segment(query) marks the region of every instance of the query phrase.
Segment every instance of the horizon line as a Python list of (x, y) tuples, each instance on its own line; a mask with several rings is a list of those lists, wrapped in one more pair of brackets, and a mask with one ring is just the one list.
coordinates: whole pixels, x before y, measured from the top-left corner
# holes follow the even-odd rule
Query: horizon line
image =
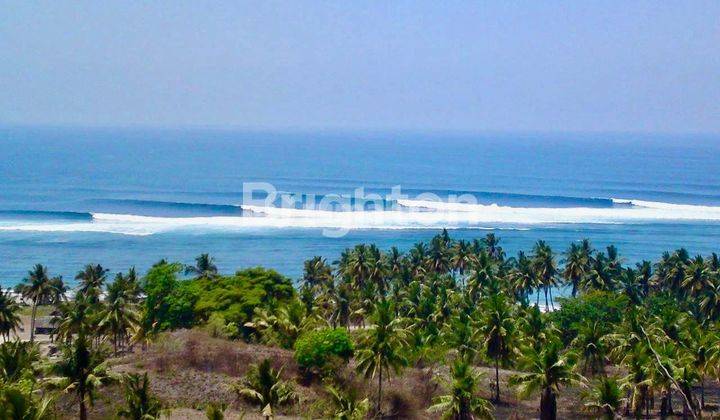
[(280, 127), (247, 126), (239, 125), (191, 124), (166, 125), (162, 124), (88, 124), (66, 123), (24, 123), (0, 122), (0, 129), (51, 129), (74, 130), (116, 130), (139, 131), (184, 131), (233, 132), (279, 134), (357, 134), (374, 135), (385, 134), (477, 136), (492, 135), (538, 135), (542, 136), (563, 135), (580, 135), (657, 136), (720, 137), (720, 132), (696, 131), (660, 131), (638, 130), (572, 130), (522, 129), (518, 130), (498, 129), (458, 129), (408, 128), (333, 127), (294, 127), (290, 126)]

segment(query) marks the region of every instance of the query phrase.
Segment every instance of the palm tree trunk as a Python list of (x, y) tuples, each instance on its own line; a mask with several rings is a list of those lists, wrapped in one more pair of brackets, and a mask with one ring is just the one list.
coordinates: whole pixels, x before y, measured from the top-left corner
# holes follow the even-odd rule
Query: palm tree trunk
[(87, 412), (85, 402), (85, 398), (84, 392), (81, 391), (79, 394), (79, 410), (80, 420), (87, 420)]
[(701, 375), (701, 388), (700, 386), (701, 392), (701, 409), (704, 409), (705, 407), (705, 392), (704, 379), (704, 375)]
[(548, 294), (548, 290), (546, 286), (543, 286), (545, 298), (545, 310), (547, 311), (549, 308)]
[(382, 395), (382, 366), (381, 366), (379, 371), (378, 390), (377, 413), (379, 415), (377, 416), (382, 417), (381, 413)]
[(550, 298), (550, 302), (553, 312), (554, 310), (554, 305), (552, 293), (552, 289), (550, 286), (549, 290)]
[(498, 358), (495, 358), (495, 379), (496, 385), (495, 402), (499, 402), (500, 400), (500, 396), (499, 375), (499, 362)]
[(576, 297), (577, 289), (577, 280), (575, 279), (573, 279), (572, 284), (572, 290), (571, 295), (574, 299)]
[(540, 411), (540, 420), (556, 420), (557, 416), (557, 410), (555, 398), (554, 394), (550, 388), (545, 388), (541, 394)]
[(35, 328), (35, 324), (37, 308), (37, 298), (36, 298), (34, 299), (33, 300), (33, 304), (31, 318), (30, 342), (33, 343), (34, 341)]

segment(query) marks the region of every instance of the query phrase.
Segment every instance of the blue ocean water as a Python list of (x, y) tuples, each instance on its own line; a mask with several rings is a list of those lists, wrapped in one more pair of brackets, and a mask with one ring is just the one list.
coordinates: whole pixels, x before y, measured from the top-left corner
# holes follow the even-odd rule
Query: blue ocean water
[[(163, 130), (0, 127), (0, 262), (0, 286), (16, 285), (34, 263), (43, 263), (70, 283), (85, 263), (100, 263), (115, 272), (135, 266), (142, 271), (161, 258), (188, 263), (204, 251), (214, 256), (222, 272), (255, 265), (270, 266), (295, 279), (300, 275), (303, 260), (319, 254), (333, 261), (345, 247), (369, 241), (384, 249), (397, 244), (402, 250), (448, 226), (457, 238), (475, 238), (494, 231), (509, 254), (529, 249), (536, 240), (544, 239), (558, 252), (574, 241), (588, 237), (597, 248), (615, 244), (627, 262), (658, 258), (661, 252), (683, 246), (693, 253), (720, 252), (720, 136), (661, 136), (618, 134), (449, 134), (348, 132), (328, 133), (281, 133), (222, 130)], [(243, 207), (243, 184), (249, 182), (271, 183), (278, 192), (298, 195), (302, 199), (352, 195), (356, 188), (385, 196), (397, 185), (408, 197), (379, 203), (390, 211), (361, 217), (354, 213), (328, 212), (296, 208), (278, 212), (279, 198), (267, 208)], [(477, 202), (444, 208), (423, 199), (422, 193), (432, 193), (444, 199), (463, 194), (470, 194)], [(341, 236), (324, 234), (341, 228), (348, 232)]]

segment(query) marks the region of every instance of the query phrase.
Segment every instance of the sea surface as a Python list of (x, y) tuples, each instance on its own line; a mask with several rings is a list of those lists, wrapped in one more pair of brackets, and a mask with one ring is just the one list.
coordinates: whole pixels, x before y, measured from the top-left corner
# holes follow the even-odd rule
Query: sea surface
[[(51, 127), (5, 127), (0, 130), (0, 284), (5, 288), (19, 283), (34, 263), (41, 263), (71, 284), (84, 263), (99, 263), (115, 272), (134, 266), (143, 271), (161, 258), (189, 264), (199, 253), (210, 252), (222, 272), (258, 265), (271, 267), (297, 280), (304, 260), (319, 254), (333, 262), (343, 249), (360, 242), (373, 243), (384, 249), (394, 245), (406, 250), (419, 240), (427, 240), (446, 226), (456, 238), (476, 238), (494, 231), (510, 256), (543, 238), (560, 253), (573, 241), (589, 238), (598, 249), (614, 243), (627, 263), (658, 258), (662, 252), (685, 246), (692, 254), (720, 252), (720, 136), (604, 134), (477, 134), (337, 132), (274, 133), (225, 130), (55, 128)], [(268, 183), (277, 194), (255, 192), (248, 204), (248, 183)], [(366, 195), (377, 194), (377, 201), (358, 198), (358, 187)], [(393, 188), (402, 190), (403, 197), (389, 196)], [(290, 207), (288, 196), (298, 200)]]

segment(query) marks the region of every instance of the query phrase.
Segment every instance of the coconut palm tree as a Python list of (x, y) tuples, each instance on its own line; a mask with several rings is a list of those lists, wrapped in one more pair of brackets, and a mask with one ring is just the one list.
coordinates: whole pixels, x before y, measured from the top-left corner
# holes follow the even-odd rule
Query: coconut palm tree
[(606, 346), (604, 338), (607, 333), (607, 329), (600, 320), (585, 319), (578, 327), (578, 333), (571, 343), (571, 346), (577, 350), (583, 360), (583, 373), (600, 374), (604, 375), (604, 371), (606, 351)]
[(348, 252), (346, 261), (343, 265), (339, 267), (341, 274), (345, 276), (351, 283), (355, 290), (360, 290), (365, 287), (372, 269), (372, 264), (367, 245), (361, 244)]
[(636, 270), (638, 277), (638, 282), (640, 285), (642, 291), (643, 299), (649, 295), (650, 289), (651, 280), (653, 275), (652, 270), (652, 262), (645, 260), (641, 262), (636, 264)]
[(636, 418), (641, 418), (644, 409), (646, 417), (649, 417), (649, 413), (651, 406), (651, 395), (652, 375), (653, 364), (647, 348), (643, 343), (638, 343), (624, 356), (623, 360), (628, 372), (627, 376), (622, 379), (622, 386), (630, 391), (630, 395), (628, 411)]
[(451, 393), (436, 398), (434, 404), (427, 410), (433, 412), (440, 412), (443, 419), (462, 420), (469, 420), (474, 419), (476, 415), (478, 418), (493, 419), (493, 405), (487, 400), (478, 396), (478, 386), (480, 383), (480, 375), (476, 374), (468, 361), (462, 358), (456, 358), (451, 367), (451, 376), (452, 380), (447, 384), (447, 388)]
[(290, 402), (295, 398), (295, 393), (290, 383), (281, 379), (283, 369), (275, 370), (272, 366), (272, 360), (265, 358), (260, 363), (251, 365), (245, 377), (235, 388), (239, 395), (260, 406), (266, 419), (272, 418), (274, 408)]
[(699, 307), (706, 319), (712, 321), (720, 320), (720, 276), (718, 276), (711, 280), (710, 284), (704, 292), (702, 297), (700, 299)]
[(489, 253), (482, 249), (472, 261), (470, 274), (467, 280), (467, 292), (474, 303), (477, 303), (480, 298), (481, 293), (486, 287), (486, 285), (493, 281), (496, 277), (498, 273), (498, 265), (496, 261), (492, 259)]
[(580, 282), (589, 271), (591, 260), (591, 256), (586, 248), (573, 242), (565, 254), (564, 268), (562, 274), (567, 283), (572, 285), (571, 297), (575, 297), (577, 292), (578, 286)]
[(417, 277), (421, 276), (425, 274), (427, 270), (426, 268), (427, 264), (427, 253), (428, 253), (426, 244), (423, 242), (417, 242), (411, 249), (409, 255), (409, 263), (411, 268), (411, 272), (413, 277)]
[[(558, 272), (556, 262), (551, 247), (541, 240), (534, 244), (532, 262), (532, 267), (539, 284), (544, 289), (545, 297), (545, 307), (554, 309), (554, 304), (552, 298), (552, 287), (557, 286), (556, 276)], [(550, 294), (550, 300), (548, 305), (548, 291)]]
[(351, 388), (345, 391), (329, 385), (326, 389), (329, 395), (334, 408), (332, 416), (336, 420), (361, 420), (365, 419), (370, 407), (370, 401), (366, 398), (362, 399), (359, 393), (355, 388)]
[(11, 333), (16, 333), (17, 329), (19, 329), (21, 325), (21, 320), (19, 315), (20, 305), (15, 300), (9, 291), (3, 292), (0, 287), (0, 338), (4, 338), (4, 341), (9, 341)]
[(702, 327), (694, 326), (690, 335), (690, 339), (686, 340), (686, 345), (688, 353), (692, 358), (692, 367), (696, 370), (700, 387), (700, 408), (705, 409), (705, 376), (710, 374), (715, 365), (713, 359), (713, 352), (719, 352), (720, 348), (716, 347), (718, 339), (716, 335), (711, 331), (705, 331)]
[(402, 367), (407, 364), (407, 360), (403, 354), (403, 350), (407, 345), (407, 331), (402, 324), (403, 320), (394, 316), (394, 312), (388, 300), (382, 299), (376, 303), (369, 327), (365, 335), (360, 342), (356, 358), (358, 371), (364, 374), (366, 378), (373, 378), (378, 377), (378, 395), (376, 403), (377, 414), (381, 415), (382, 387), (383, 374), (389, 377), (391, 369), (398, 373)]
[(94, 304), (98, 303), (103, 286), (106, 280), (108, 270), (104, 268), (99, 264), (87, 264), (82, 271), (79, 271), (76, 275), (75, 279), (79, 281), (79, 285), (78, 294), (80, 294), (87, 297), (89, 303)]
[(98, 328), (110, 336), (112, 340), (114, 353), (117, 354), (119, 347), (123, 349), (127, 342), (129, 333), (140, 323), (140, 317), (135, 305), (127, 300), (125, 294), (119, 295), (115, 295), (108, 301), (106, 306), (99, 314), (99, 319)]
[(307, 285), (313, 288), (320, 286), (326, 286), (328, 282), (332, 282), (332, 268), (328, 265), (326, 260), (320, 256), (314, 256), (314, 257), (304, 262), (302, 282)]
[(623, 396), (625, 392), (623, 385), (616, 377), (606, 377), (600, 378), (588, 392), (584, 393), (583, 397), (586, 401), (584, 405), (584, 409), (592, 413), (601, 414), (605, 419), (612, 420), (616, 417), (616, 413), (625, 400)]
[(207, 253), (203, 253), (196, 257), (194, 266), (189, 265), (185, 267), (185, 274), (192, 274), (199, 278), (212, 278), (216, 276), (218, 272), (217, 267), (214, 262), (214, 258)]
[(530, 349), (524, 356), (522, 363), (525, 373), (512, 376), (509, 381), (511, 385), (517, 387), (519, 396), (525, 398), (539, 391), (541, 395), (540, 404), (540, 420), (555, 420), (557, 416), (557, 399), (561, 386), (578, 384), (583, 381), (582, 376), (574, 372), (574, 359), (569, 353), (561, 354), (559, 342), (552, 342), (539, 352)]
[(484, 313), (482, 330), (484, 337), (484, 342), (487, 356), (494, 360), (495, 374), (495, 387), (494, 402), (500, 402), (499, 364), (506, 361), (513, 353), (515, 346), (515, 334), (516, 330), (514, 314), (511, 307), (507, 302), (503, 294), (493, 294), (487, 298), (483, 305), (483, 313)]
[(687, 266), (684, 272), (684, 277), (681, 282), (680, 287), (690, 296), (697, 296), (701, 295), (703, 291), (711, 286), (711, 282), (710, 279), (711, 273), (702, 256), (697, 255)]
[(118, 416), (121, 417), (136, 420), (152, 420), (159, 419), (162, 407), (160, 401), (151, 394), (148, 375), (146, 371), (142, 376), (138, 374), (126, 374), (122, 379), (126, 406), (118, 412)]
[(494, 233), (488, 233), (482, 241), (485, 249), (490, 257), (497, 261), (501, 261), (504, 255), (502, 247), (499, 246), (500, 240)]
[(43, 420), (52, 417), (52, 406), (53, 400), (47, 396), (39, 399), (19, 385), (4, 385), (0, 390), (0, 419), (37, 420)]
[(58, 314), (53, 318), (52, 322), (56, 327), (56, 341), (70, 343), (75, 335), (81, 334), (88, 335), (87, 333), (91, 322), (91, 305), (88, 298), (81, 294), (76, 296), (74, 300), (62, 303), (58, 307)]
[(460, 278), (464, 280), (464, 276), (472, 259), (473, 252), (472, 251), (469, 243), (464, 240), (459, 240), (454, 244), (450, 261), (450, 265), (455, 272), (459, 274)]
[(451, 261), (450, 251), (448, 250), (447, 243), (441, 236), (436, 236), (431, 241), (428, 254), (428, 262), (430, 271), (439, 274), (445, 273), (449, 271), (451, 266)]
[(89, 341), (84, 333), (80, 333), (71, 343), (63, 349), (63, 357), (50, 367), (50, 372), (55, 375), (46, 379), (47, 383), (52, 387), (70, 393), (75, 393), (78, 399), (80, 420), (87, 420), (87, 404), (93, 404), (96, 390), (102, 385), (115, 381), (116, 377), (107, 369), (103, 354), (92, 349)]
[(455, 349), (458, 353), (459, 357), (472, 361), (476, 355), (480, 344), (479, 331), (476, 327), (475, 323), (467, 311), (461, 310), (450, 319), (442, 335), (443, 343), (449, 347)]
[(56, 276), (50, 279), (50, 288), (51, 288), (49, 300), (48, 304), (56, 305), (63, 301), (67, 299), (66, 295), (68, 291), (68, 288), (65, 284), (61, 276)]
[(592, 261), (590, 269), (586, 276), (581, 280), (581, 288), (585, 291), (591, 291), (595, 290), (604, 291), (614, 291), (616, 287), (616, 273), (611, 265), (609, 260), (604, 253), (599, 252)]
[(35, 333), (35, 323), (37, 311), (37, 307), (52, 296), (52, 290), (47, 268), (40, 264), (36, 264), (32, 270), (28, 272), (28, 275), (18, 287), (18, 291), (22, 294), (23, 298), (31, 300), (32, 304), (31, 322), (30, 329), (30, 341), (33, 342)]
[(534, 306), (523, 309), (518, 319), (518, 327), (522, 334), (522, 341), (524, 346), (531, 347), (538, 352), (546, 345), (558, 337), (558, 330), (553, 324), (540, 310), (538, 306)]
[(36, 366), (40, 359), (40, 353), (37, 344), (29, 342), (24, 342), (17, 339), (15, 341), (11, 341), (0, 344), (0, 384), (7, 384), (19, 381), (24, 378), (34, 378), (37, 372)]

